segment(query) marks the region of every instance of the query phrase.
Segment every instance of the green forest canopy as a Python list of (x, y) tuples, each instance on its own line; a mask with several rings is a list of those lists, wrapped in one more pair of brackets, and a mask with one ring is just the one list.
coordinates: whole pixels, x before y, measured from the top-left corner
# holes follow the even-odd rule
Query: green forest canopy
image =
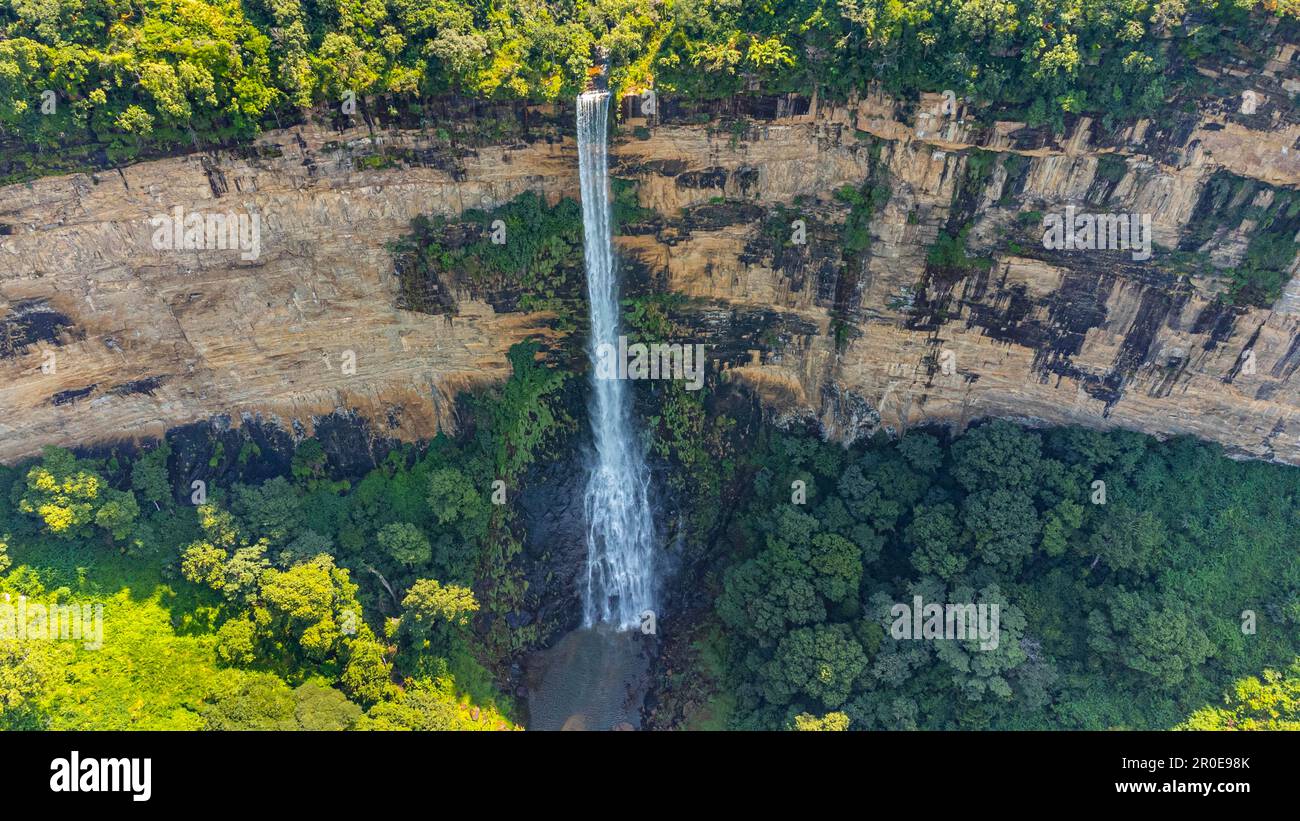
[(582, 89), (597, 49), (607, 55), (615, 88), (647, 86), (692, 97), (716, 97), (751, 88), (843, 97), (875, 80), (898, 92), (952, 90), (959, 95), (1016, 108), (1035, 121), (1058, 120), (1066, 112), (1094, 111), (1113, 116), (1150, 114), (1195, 74), (1185, 65), (1201, 56), (1228, 53), (1252, 61), (1263, 59), (1253, 41), (1270, 16), (1291, 25), (1300, 13), (1297, 0), (788, 0), (762, 4), (728, 0), (271, 0), (0, 0), (0, 130), (39, 151), (70, 144), (104, 145), (110, 160), (128, 159), (142, 149), (218, 143), (250, 137), (280, 112), (292, 112), (319, 103), (338, 105), (346, 94), (412, 99), (450, 93), (490, 100), (556, 100)]
[[(847, 450), (811, 437), (770, 432), (751, 458), (755, 494), (726, 532), (733, 550), (720, 575), (715, 615), (724, 664), (717, 691), (730, 727), (816, 729), (817, 716), (854, 729), (1168, 729), (1187, 719), (1192, 727), (1295, 726), (1300, 626), (1300, 470), (1223, 458), (1216, 447), (1180, 437), (1164, 443), (1138, 433), (1059, 428), (1039, 432), (996, 420), (947, 443), (921, 431)], [(893, 605), (920, 597), (931, 604), (999, 603), (1001, 640), (991, 649), (974, 640), (903, 641), (891, 636)], [(795, 481), (805, 482), (806, 502), (791, 495)]]
[[(1300, 564), (1295, 533), (1300, 522), (1300, 470), (1226, 459), (1211, 444), (1069, 428), (1036, 431), (994, 421), (950, 442), (920, 431), (851, 448), (766, 428), (734, 474), (744, 502), (726, 527), (705, 583), (718, 586), (711, 627), (722, 663), (711, 694), (715, 726), (794, 729), (1093, 728), (1287, 729), (1300, 722)], [(476, 400), (483, 427), (470, 437), (436, 441), (422, 455), (402, 449), (357, 482), (329, 480), (317, 440), (299, 444), (290, 475), (231, 488), (198, 507), (174, 500), (166, 444), (134, 459), (80, 459), (58, 448), (28, 466), (0, 469), (0, 593), (35, 601), (104, 604), (104, 647), (0, 637), (0, 726), (10, 728), (127, 729), (507, 729), (514, 706), (497, 692), (491, 671), (539, 639), (535, 627), (495, 618), (469, 629), (481, 613), (515, 609), (520, 587), (510, 509), (488, 503), (492, 475), (517, 477), (567, 424), (554, 402), (560, 374), (534, 363), (524, 347), (507, 388)], [(890, 637), (891, 605), (918, 595), (928, 602), (1000, 603), (1000, 639), (982, 650), (976, 641), (905, 641)], [(679, 462), (679, 485), (719, 479), (695, 462)]]
[[(327, 477), (325, 451), (315, 438), (297, 444), (289, 474), (258, 483), (213, 484), (206, 502), (192, 505), (188, 482), (171, 475), (168, 443), (134, 457), (78, 458), (65, 449), (49, 448), (38, 462), (0, 469), (0, 601), (103, 605), (102, 648), (81, 641), (24, 639), (0, 628), (0, 729), (512, 729), (512, 702), (498, 694), (486, 666), (537, 638), (533, 624), (511, 629), (501, 617), (471, 636), (469, 625), (475, 613), (497, 615), (515, 608), (524, 589), (511, 559), (518, 551), (509, 508), (490, 503), (491, 484), (499, 478), (516, 487), (521, 473), (570, 422), (554, 399), (567, 377), (535, 361), (536, 345), (520, 344), (509, 352), (515, 373), (502, 387), (469, 399), (475, 432), (455, 440), (440, 436), (421, 452), (408, 444), (356, 481)], [(218, 446), (209, 466), (215, 470), (256, 458), (249, 444), (237, 457)]]

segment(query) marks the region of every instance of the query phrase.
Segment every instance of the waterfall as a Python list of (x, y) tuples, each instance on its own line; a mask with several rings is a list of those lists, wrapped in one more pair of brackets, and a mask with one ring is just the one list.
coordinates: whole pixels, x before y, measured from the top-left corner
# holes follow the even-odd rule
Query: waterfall
[(602, 344), (617, 347), (619, 331), (619, 288), (612, 242), (607, 150), (608, 92), (594, 91), (581, 94), (577, 102), (577, 136), (584, 231), (584, 248), (591, 323), (588, 351), (592, 364), (593, 396), (591, 416), (596, 457), (585, 492), (587, 568), (584, 608), (585, 626), (607, 621), (624, 630), (639, 626), (642, 611), (653, 607), (654, 585), (652, 561), (654, 534), (649, 498), (649, 475), (632, 422), (626, 381), (598, 376), (597, 351)]

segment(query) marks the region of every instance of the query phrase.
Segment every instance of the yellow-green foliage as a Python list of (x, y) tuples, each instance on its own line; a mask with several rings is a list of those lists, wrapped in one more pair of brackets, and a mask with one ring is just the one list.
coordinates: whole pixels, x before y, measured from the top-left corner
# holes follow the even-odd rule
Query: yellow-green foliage
[[(0, 589), (15, 598), (23, 590), (31, 600), (102, 604), (103, 608), (103, 642), (99, 649), (87, 648), (84, 641), (0, 640), (0, 727), (41, 727), (57, 730), (152, 730), (345, 728), (356, 726), (362, 711), (320, 678), (292, 689), (275, 673), (222, 665), (217, 656), (218, 637), (212, 628), (216, 608), (189, 597), (134, 561), (113, 554), (102, 564), (75, 568), (78, 583), (49, 592), (37, 579), (44, 576), (63, 581), (67, 576), (58, 570), (21, 565), (0, 581)], [(415, 683), (372, 708), (366, 729), (484, 729), (515, 728), (494, 707), (478, 708), (458, 690), (450, 673), (434, 679)], [(48, 553), (47, 544), (25, 553)]]
[(844, 712), (830, 712), (819, 718), (808, 713), (801, 713), (795, 717), (793, 729), (797, 731), (845, 731), (849, 729), (850, 719)]
[[(521, 548), (506, 519), (475, 490), (497, 476), (516, 477), (570, 421), (557, 397), (566, 376), (537, 361), (535, 344), (512, 349), (515, 377), (495, 392), (474, 399), (481, 416), (480, 436), (463, 443), (440, 438), (423, 457), (401, 449), (356, 484), (328, 481), (320, 448), (305, 448), (292, 484), (283, 477), (219, 490), (208, 505), (176, 504), (162, 448), (140, 458), (77, 459), (66, 450), (51, 449), (38, 464), (0, 469), (0, 592), (31, 601), (102, 606), (102, 643), (91, 647), (76, 638), (19, 640), (0, 631), (0, 729), (352, 729), (371, 711), (367, 726), (496, 729), (512, 703), (498, 693), (490, 666), (499, 669), (504, 647), (519, 647), (533, 639), (536, 628), (511, 629), (502, 618), (488, 642), (467, 629), (481, 601), (509, 612), (527, 588), (513, 560)], [(381, 639), (380, 612), (405, 600), (417, 612), (396, 620)], [(405, 535), (419, 550), (382, 550), (384, 530)], [(101, 530), (126, 544), (109, 550)], [(427, 614), (425, 630), (412, 629)], [(134, 492), (148, 502), (142, 512)]]
[(494, 708), (476, 706), (457, 694), (455, 683), (450, 674), (437, 677), (407, 680), (397, 697), (374, 706), (356, 727), (361, 730), (405, 730), (424, 731), (447, 730), (503, 730), (520, 729)]
[(1224, 707), (1207, 706), (1195, 712), (1177, 729), (1190, 730), (1300, 730), (1300, 658), (1284, 674), (1275, 670), (1264, 670), (1262, 679), (1253, 676), (1238, 680), (1224, 699)]
[[(899, 95), (948, 89), (965, 98), (1019, 109), (1030, 121), (1063, 127), (1066, 113), (1096, 112), (1107, 118), (1149, 116), (1194, 86), (1195, 59), (1246, 50), (1282, 18), (1300, 17), (1297, 0), (1181, 0), (1173, 2), (1010, 0), (991, 5), (981, 0), (861, 0), (837, 3), (771, 3), (623, 0), (498, 2), (487, 0), (370, 3), (240, 2), (233, 0), (104, 0), (79, 4), (10, 3), (0, 21), (0, 131), (21, 136), (28, 146), (0, 158), (0, 176), (23, 176), (69, 166), (48, 156), (63, 148), (105, 147), (110, 160), (129, 158), (142, 148), (185, 146), (253, 136), (277, 111), (383, 95), (412, 98), (453, 92), (479, 98), (551, 101), (572, 96), (598, 71), (590, 58), (597, 50), (606, 54), (610, 87), (617, 93), (653, 89), (682, 97), (714, 98), (758, 89), (842, 98), (877, 80)], [(55, 110), (40, 92), (54, 91)]]
[(49, 532), (61, 536), (69, 536), (79, 528), (93, 521), (97, 502), (103, 486), (102, 480), (93, 474), (83, 470), (56, 473), (48, 467), (42, 465), (31, 468), (26, 479), (27, 492), (19, 502), (21, 512), (38, 515)]
[[(208, 632), (177, 632), (170, 609), (178, 599), (172, 589), (147, 573), (137, 573), (130, 581), (109, 592), (98, 583), (100, 574), (83, 567), (82, 584), (59, 591), (60, 602), (101, 604), (103, 608), (103, 643), (97, 650), (86, 647), (86, 642), (72, 639), (54, 641), (32, 640), (10, 642), (38, 655), (21, 659), (0, 655), (0, 678), (29, 675), (33, 665), (40, 665), (41, 688), (31, 696), (41, 725), (55, 730), (201, 729), (203, 724), (197, 711), (204, 697), (215, 688), (227, 687), (251, 673), (235, 669), (219, 669), (214, 654), (215, 636)], [(21, 565), (0, 586), (16, 599), (18, 583), (29, 592), (31, 601), (48, 601), (54, 596), (39, 586), (32, 588), (31, 576), (47, 574)], [(115, 566), (103, 575), (111, 578), (121, 566)]]

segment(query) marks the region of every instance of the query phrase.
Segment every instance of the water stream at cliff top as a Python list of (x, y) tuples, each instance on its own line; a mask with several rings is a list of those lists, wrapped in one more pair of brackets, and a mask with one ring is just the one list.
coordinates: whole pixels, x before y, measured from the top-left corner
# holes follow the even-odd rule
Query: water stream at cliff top
[(602, 90), (582, 93), (577, 99), (577, 139), (584, 233), (584, 246), (591, 326), (588, 350), (592, 363), (592, 390), (591, 419), (596, 456), (585, 492), (587, 567), (584, 600), (584, 627), (604, 622), (625, 631), (641, 624), (641, 613), (654, 607), (653, 526), (649, 497), (649, 473), (633, 423), (626, 381), (598, 376), (597, 355), (602, 344), (617, 348), (620, 329), (619, 281), (611, 234), (612, 217), (608, 171), (607, 135), (610, 94)]

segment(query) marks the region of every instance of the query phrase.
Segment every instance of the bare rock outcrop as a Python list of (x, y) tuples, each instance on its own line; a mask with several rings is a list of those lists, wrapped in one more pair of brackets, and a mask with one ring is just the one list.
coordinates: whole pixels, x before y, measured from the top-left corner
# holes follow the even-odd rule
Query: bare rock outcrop
[[(1291, 48), (1254, 76), (1224, 75), (1228, 91), (1255, 90), (1248, 114), (1232, 96), (1153, 122), (1119, 125), (1075, 117), (1062, 135), (1016, 122), (980, 123), (961, 100), (949, 107), (939, 94), (903, 102), (874, 89), (846, 106), (784, 96), (726, 116), (666, 110), (660, 122), (625, 117), (614, 144), (613, 174), (632, 182), (645, 217), (618, 237), (620, 252), (646, 286), (689, 296), (680, 319), (710, 344), (715, 365), (758, 394), (778, 419), (817, 418), (828, 436), (849, 440), (881, 426), (894, 430), (935, 422), (961, 426), (982, 416), (1132, 428), (1160, 435), (1195, 434), (1247, 456), (1300, 463), (1300, 281), (1292, 258), (1281, 297), (1265, 308), (1228, 300), (1230, 273), (1250, 260), (1262, 231), (1288, 230), (1300, 209), (1300, 125), (1288, 89), (1300, 86)], [(303, 421), (343, 406), (387, 423), (394, 438), (426, 437), (448, 422), (454, 392), (507, 374), (505, 350), (521, 338), (554, 333), (544, 315), (501, 311), (471, 293), (457, 294), (453, 314), (433, 316), (398, 309), (390, 245), (416, 216), (491, 207), (532, 189), (554, 201), (577, 190), (572, 138), (556, 134), (497, 145), (453, 146), (424, 132), (301, 128), (269, 133), (251, 149), (147, 162), (100, 174), (63, 176), (0, 190), (0, 462), (29, 456), (45, 445), (144, 436), (222, 412)], [(1049, 250), (1041, 242), (1043, 215), (1066, 210), (1149, 216), (1154, 258), (1141, 261), (1126, 251)], [(173, 251), (156, 249), (150, 218), (181, 211), (260, 216), (261, 244), (255, 260), (237, 251)], [(795, 217), (806, 222), (807, 241), (792, 244), (786, 236)], [(849, 236), (862, 207), (853, 197), (871, 200), (865, 228)]]
[[(572, 145), (547, 140), (455, 152), (450, 162), (369, 167), (362, 161), (380, 148), (440, 154), (427, 135), (412, 133), (373, 135), (363, 128), (340, 133), (315, 126), (267, 134), (250, 152), (195, 155), (148, 162), (105, 173), (50, 178), (0, 189), (0, 318), (5, 346), (0, 352), (0, 460), (10, 461), (39, 452), (41, 446), (159, 435), (172, 426), (221, 414), (255, 413), (310, 425), (313, 416), (346, 407), (388, 423), (395, 438), (427, 436), (443, 425), (456, 392), (509, 374), (504, 351), (521, 338), (549, 333), (543, 317), (496, 311), (468, 295), (454, 317), (433, 317), (396, 309), (393, 263), (387, 248), (417, 214), (457, 215), (467, 207), (492, 207), (530, 189), (555, 200), (576, 186)], [(258, 216), (257, 256), (239, 249), (172, 250), (155, 248), (156, 216), (170, 216), (180, 214)]]

